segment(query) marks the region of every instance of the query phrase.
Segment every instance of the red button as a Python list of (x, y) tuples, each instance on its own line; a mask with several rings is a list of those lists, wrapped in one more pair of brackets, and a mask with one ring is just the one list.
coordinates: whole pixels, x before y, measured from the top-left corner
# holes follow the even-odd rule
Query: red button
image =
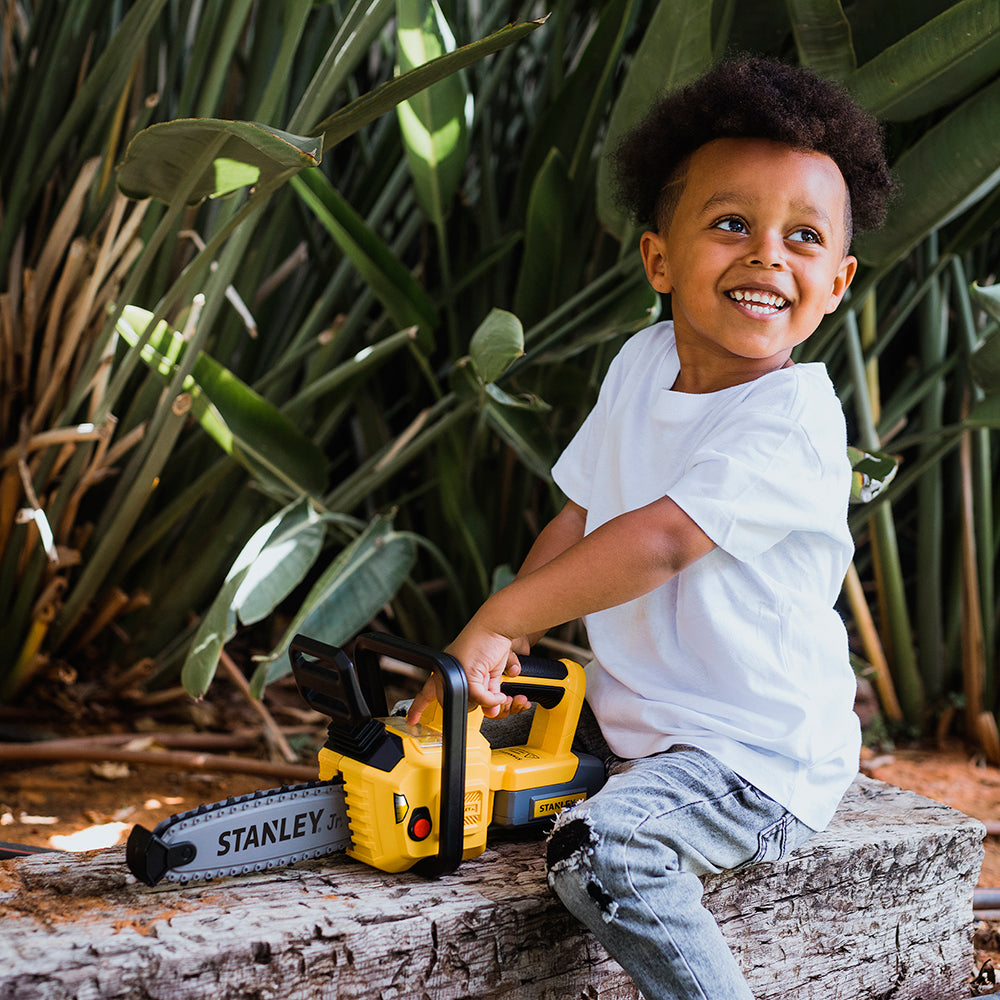
[(432, 826), (431, 821), (424, 817), (419, 817), (412, 823), (410, 832), (413, 839), (420, 841), (424, 839), (430, 834)]

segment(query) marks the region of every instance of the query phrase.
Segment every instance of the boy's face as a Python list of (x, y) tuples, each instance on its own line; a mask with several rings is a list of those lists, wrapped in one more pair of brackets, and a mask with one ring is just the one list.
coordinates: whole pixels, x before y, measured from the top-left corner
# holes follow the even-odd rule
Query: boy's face
[(675, 389), (704, 393), (748, 381), (788, 364), (791, 350), (813, 333), (823, 316), (835, 310), (855, 274), (857, 260), (845, 255), (847, 187), (837, 165), (828, 156), (761, 139), (728, 138), (711, 141), (692, 154), (682, 190), (666, 234), (645, 232), (640, 243), (647, 276), (655, 290), (670, 294), (681, 369)]

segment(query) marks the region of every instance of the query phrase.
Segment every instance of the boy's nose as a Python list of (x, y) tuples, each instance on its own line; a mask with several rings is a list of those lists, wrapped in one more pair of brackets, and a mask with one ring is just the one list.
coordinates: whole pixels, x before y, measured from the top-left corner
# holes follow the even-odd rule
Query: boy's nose
[(768, 236), (761, 236), (747, 250), (747, 262), (753, 266), (781, 269), (785, 266), (784, 250), (780, 239)]

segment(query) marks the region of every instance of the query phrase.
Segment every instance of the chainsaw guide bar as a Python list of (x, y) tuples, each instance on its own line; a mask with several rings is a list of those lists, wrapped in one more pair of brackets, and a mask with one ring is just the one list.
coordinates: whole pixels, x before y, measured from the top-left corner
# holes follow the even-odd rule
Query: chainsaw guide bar
[(202, 806), (167, 818), (151, 832), (138, 825), (131, 830), (126, 849), (127, 865), (134, 875), (152, 887), (163, 878), (177, 883), (257, 872), (346, 849), (350, 841), (343, 784), (338, 780), (312, 782), (259, 791)]

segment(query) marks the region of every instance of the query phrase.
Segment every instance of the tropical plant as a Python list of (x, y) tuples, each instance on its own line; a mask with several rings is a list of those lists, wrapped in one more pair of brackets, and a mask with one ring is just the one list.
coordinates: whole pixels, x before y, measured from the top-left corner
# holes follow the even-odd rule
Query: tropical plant
[[(92, 484), (70, 523), (94, 526), (79, 568), (61, 567), (67, 593), (41, 655), (66, 655), (110, 600), (128, 608), (144, 589), (151, 606), (131, 612), (117, 657), (154, 656), (165, 673), (185, 659), (187, 683), (200, 692), (211, 676), (216, 648), (236, 625), (284, 608), (293, 621), (337, 642), (406, 578), (392, 602), (393, 627), (430, 642), (444, 641), (473, 605), (510, 572), (558, 501), (547, 475), (552, 460), (591, 404), (605, 366), (623, 337), (659, 314), (634, 252), (634, 235), (615, 207), (600, 155), (662, 89), (682, 85), (730, 49), (777, 54), (840, 80), (884, 119), (901, 189), (887, 228), (856, 246), (863, 265), (849, 300), (803, 348), (801, 358), (826, 360), (849, 413), (854, 440), (867, 452), (896, 451), (902, 467), (890, 489), (852, 513), (859, 554), (844, 593), (864, 669), (874, 669), (886, 714), (915, 728), (947, 727), (964, 699), (966, 732), (988, 745), (997, 701), (993, 429), (998, 425), (989, 371), (996, 324), (969, 283), (991, 284), (997, 271), (1000, 150), (991, 124), (1000, 65), (1000, 5), (979, 0), (891, 0), (879, 5), (822, 0), (738, 4), (733, 0), (615, 0), (522, 5), (513, 20), (549, 19), (502, 51), (409, 97), (394, 117), (374, 118), (318, 160), (309, 134), (356, 121), (348, 115), (317, 125), (337, 94), (378, 93), (395, 73), (494, 32), (496, 11), (440, 0), (331, 4), (177, 3), (127, 4), (129, 18), (141, 10), (146, 41), (97, 62), (78, 93), (121, 95), (102, 117), (88, 110), (17, 119), (18, 140), (50, 174), (2, 161), (3, 192), (21, 191), (12, 229), (4, 215), (0, 260), (8, 276), (34, 257), (29, 236), (64, 195), (40, 196), (62, 152), (42, 157), (43, 136), (60, 134), (79, 164), (106, 148), (80, 222), (94, 231), (135, 218), (143, 256), (122, 270), (118, 312), (100, 326), (52, 430), (77, 425), (94, 384), (114, 399), (101, 411), (118, 417), (111, 448), (146, 429), (114, 491)], [(164, 202), (117, 208), (107, 182), (123, 138), (137, 136), (118, 179), (130, 194), (154, 193), (134, 180), (179, 146), (181, 125), (141, 131), (154, 114), (160, 120), (190, 119), (181, 166), (155, 180)], [(2, 511), (49, 510), (60, 497), (50, 482), (77, 483), (99, 447), (87, 441), (34, 477), (37, 506), (20, 493)], [(15, 656), (35, 655), (26, 640), (39, 634), (38, 582), (21, 606)], [(51, 63), (52, 19), (34, 29), (45, 57), (18, 65), (18, 95)], [(371, 598), (348, 622), (302, 619), (321, 608), (344, 609), (368, 589)], [(248, 433), (218, 395), (225, 389), (261, 416)], [(142, 102), (154, 66), (168, 66), (155, 109)], [(2, 558), (20, 575), (32, 528)], [(119, 23), (94, 5), (85, 30)], [(279, 664), (284, 629), (277, 629), (264, 659)], [(183, 202), (226, 189), (234, 195), (181, 210)], [(187, 231), (196, 231), (206, 248), (190, 259)], [(963, 546), (951, 548), (948, 525), (960, 525)], [(384, 571), (369, 571), (385, 549), (393, 555)], [(6, 496), (22, 489), (8, 466)], [(15, 574), (0, 597), (23, 591)], [(103, 550), (105, 566), (86, 574)]]

